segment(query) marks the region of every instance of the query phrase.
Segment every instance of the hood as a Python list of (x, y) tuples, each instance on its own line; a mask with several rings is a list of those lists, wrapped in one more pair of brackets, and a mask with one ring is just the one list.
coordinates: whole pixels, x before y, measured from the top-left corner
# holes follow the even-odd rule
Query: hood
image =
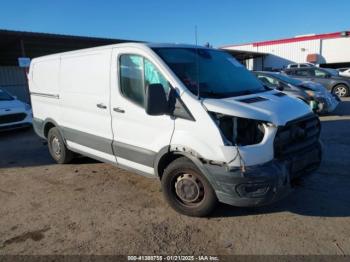
[(272, 123), (277, 126), (284, 126), (287, 122), (311, 113), (310, 108), (302, 101), (298, 99), (292, 98), (280, 92), (272, 91), (267, 91), (269, 92), (258, 93), (251, 95), (228, 98), (220, 99), (204, 99), (202, 103), (206, 107), (208, 111), (245, 118), (266, 121)]
[(14, 99), (15, 100), (4, 100), (6, 101), (0, 100), (0, 109), (12, 109), (16, 108), (21, 109), (25, 109), (25, 104), (22, 102), (18, 100)]

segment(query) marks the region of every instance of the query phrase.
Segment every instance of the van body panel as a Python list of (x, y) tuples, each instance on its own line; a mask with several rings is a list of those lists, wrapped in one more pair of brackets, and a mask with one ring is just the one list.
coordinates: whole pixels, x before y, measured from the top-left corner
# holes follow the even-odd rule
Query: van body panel
[(144, 107), (135, 103), (123, 95), (121, 91), (119, 74), (120, 70), (120, 55), (135, 55), (146, 59), (153, 63), (160, 72), (170, 81), (171, 77), (164, 68), (164, 65), (153, 55), (151, 50), (126, 46), (119, 48), (113, 50), (111, 68), (111, 105), (112, 127), (114, 136), (113, 143), (114, 152), (119, 164), (119, 159), (125, 164), (126, 161), (132, 162), (136, 169), (140, 169), (144, 172), (154, 174), (153, 166), (156, 155), (163, 147), (170, 144), (171, 139), (175, 126), (175, 122), (174, 118), (168, 115), (152, 116), (146, 114)]
[[(303, 102), (298, 99), (292, 98), (288, 96), (276, 96), (277, 92), (272, 90), (267, 92), (259, 93), (253, 95), (236, 97), (223, 99), (205, 99), (203, 103), (207, 107), (209, 111), (211, 111), (244, 118), (251, 119), (261, 120), (269, 122), (277, 126), (285, 125), (288, 121), (311, 113), (311, 109)], [(251, 103), (243, 102), (245, 99), (249, 99), (252, 98), (264, 98), (260, 101)], [(284, 112), (279, 114), (273, 112)], [(293, 110), (287, 110), (292, 107), (293, 107)]]
[[(113, 156), (111, 144), (113, 136), (111, 128), (111, 123), (109, 107), (110, 88), (109, 75), (111, 50), (103, 50), (92, 52), (83, 52), (79, 54), (65, 55), (61, 55), (60, 84), (60, 99), (61, 113), (60, 126), (62, 126), (65, 138), (70, 141), (81, 145)], [(102, 104), (105, 108), (97, 107)]]
[(60, 116), (61, 108), (60, 110), (59, 91), (59, 80), (60, 58), (58, 55), (47, 57), (32, 60), (28, 79), (28, 83), (30, 88), (32, 108), (33, 113), (34, 117), (43, 121), (48, 118), (56, 119), (56, 121), (60, 121)]

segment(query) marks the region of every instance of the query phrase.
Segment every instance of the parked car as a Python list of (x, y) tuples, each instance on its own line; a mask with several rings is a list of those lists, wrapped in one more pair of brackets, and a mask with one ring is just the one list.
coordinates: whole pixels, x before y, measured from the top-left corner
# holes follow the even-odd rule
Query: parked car
[(222, 51), (198, 46), (133, 43), (124, 43), (46, 56), (33, 59), (30, 66), (29, 83), (34, 115), (34, 128), (38, 135), (48, 140), (48, 147), (53, 159), (62, 164), (70, 162), (74, 156), (74, 152), (104, 161), (138, 173), (160, 179), (165, 198), (174, 209), (183, 214), (194, 216), (205, 216), (211, 212), (218, 201), (236, 206), (254, 206), (267, 204), (282, 198), (290, 191), (290, 181), (317, 168), (321, 162), (320, 121), (306, 104), (263, 86), (257, 78), (230, 55)]
[(306, 68), (312, 67), (316, 67), (316, 65), (311, 63), (295, 63), (293, 64), (289, 64), (285, 67), (288, 68), (303, 68), (308, 67)]
[(311, 81), (319, 83), (324, 86), (334, 94), (340, 97), (344, 97), (349, 95), (350, 79), (345, 78), (338, 75), (333, 70), (329, 70), (324, 68), (295, 68), (291, 69), (285, 69), (284, 71), (287, 75), (306, 81)]
[(22, 102), (15, 97), (11, 95), (3, 89), (0, 89), (0, 131), (2, 131), (20, 128), (30, 127), (32, 123), (32, 111), (30, 105)]
[(346, 77), (350, 77), (350, 68), (340, 68), (338, 69), (337, 69), (339, 73), (340, 76)]
[(320, 84), (308, 81), (303, 81), (289, 77), (283, 74), (274, 72), (254, 72), (258, 79), (262, 81), (266, 85), (272, 88), (279, 90), (288, 95), (299, 99), (303, 101), (309, 105), (314, 111), (321, 114), (324, 113), (329, 113), (335, 110), (340, 101), (336, 95), (330, 93), (325, 87)]

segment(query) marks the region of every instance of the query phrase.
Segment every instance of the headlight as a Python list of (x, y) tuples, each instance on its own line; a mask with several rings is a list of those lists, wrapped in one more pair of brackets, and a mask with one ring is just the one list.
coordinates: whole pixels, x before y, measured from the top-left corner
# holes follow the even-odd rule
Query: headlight
[(25, 104), (25, 110), (27, 111), (31, 110), (31, 106), (29, 104)]
[(221, 114), (220, 113), (210, 112), (210, 114), (216, 123), (220, 130), (224, 138), (228, 144), (237, 145), (251, 145), (260, 143), (264, 139), (265, 130), (264, 126), (265, 122), (256, 120), (243, 118)]

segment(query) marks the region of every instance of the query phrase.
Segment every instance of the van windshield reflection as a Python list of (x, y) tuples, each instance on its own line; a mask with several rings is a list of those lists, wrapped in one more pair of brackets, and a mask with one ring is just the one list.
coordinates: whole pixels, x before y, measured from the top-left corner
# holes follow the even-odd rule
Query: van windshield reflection
[(228, 53), (222, 51), (200, 48), (179, 48), (166, 47), (162, 48), (152, 48), (165, 62), (173, 71), (182, 82), (193, 94), (198, 95), (198, 91), (201, 98), (224, 98), (255, 93), (259, 92), (263, 92), (267, 90), (253, 74)]

